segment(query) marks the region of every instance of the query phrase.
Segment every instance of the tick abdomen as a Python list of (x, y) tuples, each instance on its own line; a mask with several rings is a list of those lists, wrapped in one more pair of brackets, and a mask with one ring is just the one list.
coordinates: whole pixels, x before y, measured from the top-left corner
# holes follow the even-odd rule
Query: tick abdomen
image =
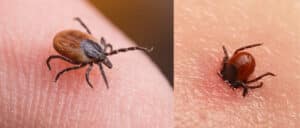
[(81, 42), (86, 39), (94, 40), (96, 42), (94, 38), (90, 35), (77, 30), (65, 30), (56, 34), (53, 40), (53, 45), (56, 51), (60, 54), (78, 63), (83, 63), (83, 62), (87, 63), (92, 62), (92, 60), (86, 56), (80, 46)]
[(247, 81), (248, 77), (254, 72), (255, 65), (255, 61), (253, 57), (250, 53), (246, 52), (240, 52), (232, 56), (232, 58), (230, 59), (228, 63), (234, 65), (236, 68), (238, 72), (237, 74), (237, 78), (238, 80)]

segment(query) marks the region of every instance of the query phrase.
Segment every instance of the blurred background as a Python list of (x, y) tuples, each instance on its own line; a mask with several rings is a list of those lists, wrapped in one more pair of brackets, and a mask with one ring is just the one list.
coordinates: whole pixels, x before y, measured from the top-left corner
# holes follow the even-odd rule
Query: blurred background
[(150, 47), (154, 45), (154, 52), (148, 54), (160, 69), (162, 73), (166, 76), (173, 88), (173, 0), (90, 0), (90, 3), (96, 7), (100, 11), (118, 27), (130, 38), (134, 41), (140, 46)]

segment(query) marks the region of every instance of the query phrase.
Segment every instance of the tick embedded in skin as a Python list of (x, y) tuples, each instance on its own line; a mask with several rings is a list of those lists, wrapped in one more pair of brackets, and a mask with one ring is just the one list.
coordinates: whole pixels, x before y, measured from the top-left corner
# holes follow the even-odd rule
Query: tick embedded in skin
[(102, 64), (111, 69), (112, 68), (112, 64), (108, 58), (108, 56), (114, 55), (120, 52), (125, 52), (135, 50), (139, 50), (149, 52), (153, 50), (153, 48), (149, 49), (142, 47), (131, 47), (114, 50), (111, 44), (105, 42), (103, 36), (100, 41), (103, 47), (100, 46), (92, 35), (89, 29), (83, 22), (80, 18), (77, 17), (73, 19), (77, 21), (86, 29), (87, 33), (82, 32), (77, 30), (65, 30), (60, 32), (56, 34), (53, 40), (53, 45), (55, 49), (60, 55), (53, 55), (49, 56), (46, 63), (50, 71), (51, 70), (50, 61), (53, 59), (60, 59), (75, 65), (75, 66), (67, 68), (61, 71), (56, 75), (55, 83), (61, 75), (66, 72), (82, 68), (88, 65), (88, 67), (85, 74), (86, 80), (89, 86), (93, 88), (92, 84), (90, 82), (89, 78), (89, 74), (92, 69), (93, 65), (94, 64), (98, 65), (103, 78), (107, 88), (109, 88), (108, 82), (103, 68)]
[(268, 72), (259, 76), (258, 77), (251, 80), (248, 80), (249, 76), (254, 72), (255, 66), (256, 66), (254, 57), (249, 53), (247, 52), (242, 52), (243, 50), (259, 46), (263, 45), (261, 44), (251, 44), (253, 45), (248, 45), (240, 48), (236, 50), (231, 58), (229, 58), (226, 48), (223, 45), (223, 50), (225, 55), (222, 62), (223, 66), (220, 72), (219, 71), (219, 76), (225, 81), (229, 83), (232, 88), (239, 88), (239, 87), (243, 88), (243, 96), (245, 97), (248, 92), (248, 89), (253, 89), (262, 87), (263, 83), (264, 82), (260, 82), (260, 84), (253, 86), (248, 86), (248, 84), (255, 82), (261, 79), (266, 76), (270, 75), (271, 76), (275, 76), (275, 74)]

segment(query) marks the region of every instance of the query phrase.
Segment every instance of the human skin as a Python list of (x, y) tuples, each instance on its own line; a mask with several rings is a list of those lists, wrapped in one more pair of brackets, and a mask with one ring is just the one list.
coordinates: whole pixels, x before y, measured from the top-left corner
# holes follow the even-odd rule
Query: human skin
[(0, 2), (0, 101), (0, 128), (11, 128), (22, 127), (26, 128), (41, 127), (74, 127), (129, 128), (168, 128), (173, 126), (172, 90), (166, 79), (149, 58), (142, 51), (134, 51), (120, 54), (109, 57), (113, 65), (113, 69), (104, 68), (107, 76), (110, 88), (107, 89), (97, 66), (94, 67), (90, 75), (90, 80), (94, 87), (93, 89), (89, 87), (85, 79), (85, 74), (86, 68), (74, 71), (67, 72), (62, 75), (56, 83), (54, 81), (55, 75), (60, 71), (73, 65), (60, 60), (55, 60), (51, 61), (52, 70), (49, 71), (46, 64), (47, 57), (54, 54), (59, 54), (54, 50), (52, 41), (55, 34), (61, 30), (70, 29), (76, 29), (85, 32), (82, 26), (77, 22), (72, 19), (79, 16), (88, 26), (96, 38), (104, 37), (106, 41), (112, 44), (115, 49), (124, 47), (135, 46), (135, 44), (126, 37), (101, 14), (85, 1), (59, 0), (29, 0), (25, 1), (17, 0), (5, 0)]
[[(175, 0), (175, 36), (175, 103), (175, 128), (187, 128), (232, 127), (236, 128), (259, 127), (300, 127), (300, 74), (300, 35), (300, 9), (298, 1), (275, 1), (267, 0), (262, 1), (256, 0), (236, 1), (186, 0), (188, 1)], [(245, 51), (252, 53), (256, 61), (256, 68), (250, 79), (267, 72), (272, 72), (276, 74), (276, 77), (268, 76), (259, 81), (264, 82), (263, 87), (258, 89), (250, 90), (246, 97), (242, 97), (242, 89), (232, 90), (217, 74), (220, 70), (221, 66), (221, 62), (224, 55), (221, 45), (225, 45), (231, 56), (234, 50), (243, 46), (256, 43), (263, 43), (263, 46), (253, 48)], [(250, 84), (253, 86), (260, 83)]]

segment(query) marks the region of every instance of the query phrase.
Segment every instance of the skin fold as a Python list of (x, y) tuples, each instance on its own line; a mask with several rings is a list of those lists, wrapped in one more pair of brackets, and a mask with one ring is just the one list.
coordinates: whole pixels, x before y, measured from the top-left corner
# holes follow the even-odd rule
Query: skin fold
[[(190, 0), (186, 1), (175, 0), (175, 36), (175, 67), (175, 128), (199, 128), (230, 127), (235, 128), (272, 127), (300, 127), (300, 74), (300, 14), (300, 7), (298, 1), (273, 1), (269, 0), (261, 1), (257, 0), (233, 1)], [(243, 46), (255, 43), (263, 43), (263, 46), (258, 47), (247, 50), (253, 55), (256, 60), (256, 68), (250, 79), (269, 71), (275, 73), (277, 77), (267, 77), (261, 80), (264, 84), (262, 88), (250, 90), (247, 96), (243, 98), (241, 89), (232, 90), (217, 74), (220, 70), (223, 56), (222, 45), (226, 47), (231, 56), (234, 50)], [(252, 84), (256, 86), (260, 82)]]
[(85, 22), (92, 32), (95, 38), (100, 39), (102, 35), (107, 42), (112, 44), (115, 49), (124, 47), (135, 46), (135, 44), (126, 37), (103, 16), (85, 1), (59, 0), (30, 0), (26, 1), (16, 0), (2, 0), (0, 4), (0, 101), (0, 128), (9, 128), (22, 127), (26, 128), (39, 127), (53, 127), (78, 128), (82, 127), (121, 128), (170, 128), (173, 124), (172, 90), (166, 79), (149, 58), (142, 52), (138, 51), (123, 53), (109, 57), (113, 65), (113, 69), (104, 68), (111, 89), (107, 90), (98, 67), (95, 65), (90, 75), (90, 80), (94, 86), (92, 90), (85, 81), (85, 74), (86, 68), (74, 71), (67, 72), (60, 77), (57, 83), (54, 82), (55, 76), (58, 72), (72, 65), (60, 60), (55, 60), (51, 61), (52, 71), (47, 70), (46, 60), (49, 55), (58, 54), (54, 49), (52, 40), (55, 34), (60, 31), (67, 29), (75, 29), (85, 31), (79, 23), (73, 20), (74, 17), (79, 17)]

